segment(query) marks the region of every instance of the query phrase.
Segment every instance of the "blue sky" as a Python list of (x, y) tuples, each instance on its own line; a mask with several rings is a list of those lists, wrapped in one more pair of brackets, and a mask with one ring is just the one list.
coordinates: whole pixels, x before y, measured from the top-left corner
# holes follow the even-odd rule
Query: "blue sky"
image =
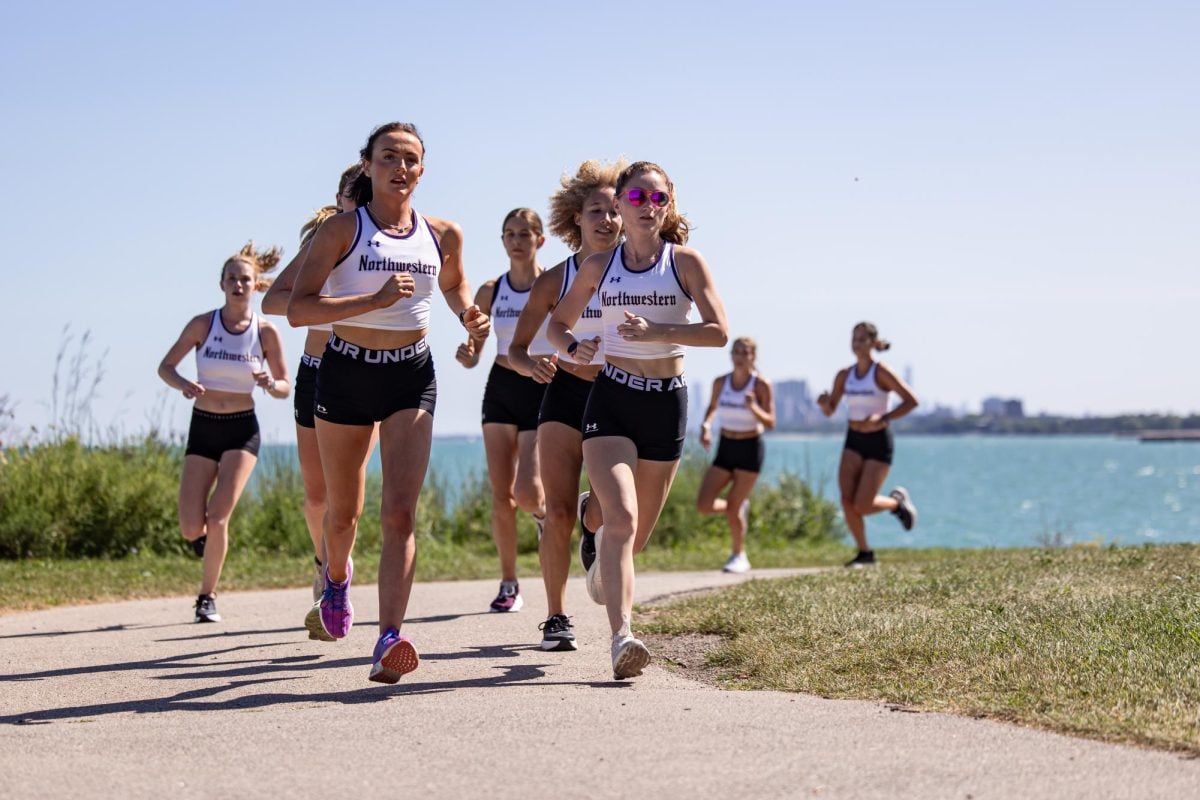
[[(498, 231), (505, 212), (523, 204), (543, 211), (561, 173), (591, 157), (649, 159), (667, 167), (727, 306), (733, 332), (757, 337), (763, 373), (823, 385), (847, 362), (850, 326), (870, 318), (895, 345), (884, 360), (911, 371), (922, 400), (975, 409), (988, 394), (1018, 396), (1033, 413), (1200, 412), (1191, 354), (1200, 295), (1200, 102), (1200, 12), (1194, 3), (808, 3), (478, 4), (246, 3), (7, 4), (0, 13), (2, 223), (2, 383), (21, 425), (45, 425), (55, 357), (65, 330), (90, 333), (105, 372), (94, 414), (99, 424), (137, 432), (151, 416), (183, 429), (189, 405), (158, 382), (154, 368), (188, 318), (220, 303), (217, 275), (223, 259), (250, 238), (295, 252), (298, 226), (333, 194), (335, 181), (375, 124), (394, 119), (418, 123), (428, 144), (427, 171), (415, 199), (418, 210), (458, 221), (466, 232), (466, 270), (473, 286), (507, 268)], [(461, 328), (443, 305), (435, 313), (431, 340), (439, 370), (438, 434), (476, 431), (486, 364), (469, 373), (452, 361)], [(292, 438), (290, 403), (262, 399), (263, 432), (274, 441)], [(690, 351), (687, 372), (705, 383), (729, 365), (726, 351)], [(563, 244), (549, 239), (541, 260), (549, 267), (567, 254)], [(303, 337), (287, 331), (288, 361), (294, 367)]]

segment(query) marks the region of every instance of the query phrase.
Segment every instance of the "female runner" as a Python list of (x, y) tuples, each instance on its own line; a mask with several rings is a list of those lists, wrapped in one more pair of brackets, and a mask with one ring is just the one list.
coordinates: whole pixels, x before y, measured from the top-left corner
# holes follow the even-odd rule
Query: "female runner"
[(375, 428), (378, 424), (382, 466), (381, 553), (378, 584), (380, 633), (368, 679), (391, 684), (418, 667), (419, 659), (412, 641), (400, 633), (412, 585), (415, 560), (415, 509), (429, 459), (436, 392), (434, 365), (426, 340), (432, 297), (436, 286), (473, 338), (485, 338), (491, 321), (472, 302), (462, 263), (463, 232), (455, 222), (421, 216), (412, 208), (412, 196), (424, 172), (425, 146), (414, 125), (392, 121), (373, 130), (361, 152), (364, 172), (370, 179), (372, 199), (352, 214), (340, 214), (321, 225), (294, 285), (287, 316), (293, 325), (334, 324), (317, 374), (315, 404), (316, 429), (327, 494), (324, 534), (327, 558), (320, 614), (323, 627), (333, 638), (343, 638), (350, 630), (354, 612), (348, 596), (352, 575), (351, 555), (364, 497), (366, 467)]
[[(313, 586), (313, 602), (305, 615), (305, 625), (310, 639), (332, 641), (320, 623), (319, 602), (324, 586), (325, 549), (322, 532), (326, 493), (315, 429), (314, 410), (315, 378), (332, 326), (325, 324), (308, 327), (294, 388), (294, 411), (300, 469), (304, 492), (304, 515), (314, 550), (315, 572)], [(362, 176), (362, 164), (355, 163), (345, 170), (340, 178), (334, 205), (322, 207), (301, 227), (301, 246), (297, 254), (275, 279), (262, 300), (263, 314), (286, 316), (288, 303), (295, 280), (313, 237), (323, 222), (340, 212), (354, 211), (358, 205), (355, 196), (356, 181)]]
[[(614, 248), (620, 236), (620, 220), (614, 205), (616, 180), (626, 163), (606, 164), (591, 159), (581, 164), (573, 177), (563, 176), (560, 189), (551, 199), (550, 230), (576, 253), (538, 277), (522, 312), (508, 352), (510, 367), (546, 386), (538, 418), (537, 447), (545, 493), (546, 512), (545, 527), (539, 543), (539, 556), (548, 604), (548, 617), (541, 625), (543, 650), (576, 650), (574, 627), (565, 612), (566, 586), (569, 573), (571, 533), (578, 513), (582, 534), (580, 548), (585, 571), (595, 559), (594, 529), (601, 524), (600, 503), (589, 503), (589, 491), (577, 496), (583, 462), (582, 443), (583, 415), (592, 384), (601, 367), (599, 355), (591, 365), (579, 365), (572, 359), (559, 359), (558, 354), (530, 356), (530, 351), (539, 352), (535, 337), (540, 335), (550, 314), (578, 276), (580, 264), (593, 254)], [(577, 337), (601, 344), (601, 313), (598, 296), (593, 295), (572, 330)]]
[[(690, 226), (678, 210), (673, 186), (663, 168), (648, 162), (636, 162), (622, 172), (616, 184), (616, 204), (623, 223), (625, 242), (586, 259), (574, 284), (553, 313), (549, 331), (551, 342), (579, 364), (592, 363), (598, 348), (593, 339), (578, 339), (571, 329), (595, 292), (599, 297), (603, 327), (604, 366), (592, 386), (583, 421), (583, 452), (589, 478), (606, 520), (597, 534), (597, 558), (587, 575), (593, 598), (602, 593), (613, 635), (611, 651), (614, 678), (637, 677), (651, 658), (644, 644), (632, 635), (630, 624), (634, 587), (633, 553), (642, 551), (662, 510), (682, 452), (686, 422), (687, 388), (683, 373), (683, 345), (721, 347), (728, 341), (725, 314), (707, 265), (698, 251), (684, 246)], [(693, 303), (701, 320), (692, 324), (688, 319)]]
[[(501, 566), (500, 590), (489, 606), (492, 612), (518, 612), (523, 606), (517, 575), (517, 533), (516, 512), (518, 508), (533, 515), (540, 539), (545, 517), (545, 501), (538, 467), (537, 416), (546, 386), (510, 367), (508, 352), (518, 319), (530, 296), (535, 281), (543, 271), (537, 260), (537, 252), (545, 243), (541, 218), (529, 208), (517, 208), (508, 213), (502, 225), (502, 241), (510, 262), (508, 272), (483, 284), (476, 294), (475, 305), (488, 308), (497, 341), (497, 354), (487, 380), (482, 406), (482, 426), (492, 498), (491, 527)], [(469, 339), (457, 349), (456, 359), (467, 368), (477, 366), (485, 341)], [(533, 342), (534, 352), (542, 356), (554, 353), (542, 330)]]
[[(732, 552), (722, 571), (745, 574), (751, 567), (745, 552), (745, 540), (750, 494), (757, 480), (764, 458), (763, 431), (775, 428), (775, 418), (772, 385), (755, 370), (756, 344), (749, 336), (735, 339), (731, 349), (733, 371), (715, 380), (700, 434), (700, 444), (707, 450), (712, 443), (711, 426), (714, 414), (720, 423), (721, 434), (716, 457), (703, 478), (696, 506), (702, 514), (725, 514), (730, 529)], [(717, 496), (725, 487), (732, 485), (725, 499)]]
[[(909, 413), (918, 406), (918, 400), (910, 388), (884, 364), (871, 359), (872, 350), (885, 351), (891, 344), (879, 338), (876, 326), (869, 322), (861, 322), (853, 328), (851, 346), (856, 358), (855, 364), (836, 373), (832, 392), (822, 392), (816, 401), (825, 416), (832, 416), (844, 394), (847, 401), (849, 416), (848, 431), (840, 462), (838, 479), (845, 522), (855, 540), (858, 552), (845, 566), (855, 568), (875, 565), (876, 559), (867, 542), (864, 517), (887, 510), (897, 516), (905, 530), (911, 530), (917, 520), (917, 512), (906, 489), (897, 486), (887, 497), (879, 495), (888, 475), (893, 455), (893, 437), (888, 423)], [(894, 409), (887, 411), (889, 392), (896, 392), (903, 402)]]
[[(215, 592), (227, 553), (229, 519), (254, 468), (260, 444), (260, 434), (252, 392), (258, 386), (274, 398), (287, 398), (290, 387), (278, 330), (253, 312), (253, 292), (265, 290), (267, 282), (262, 276), (278, 265), (280, 250), (256, 251), (251, 241), (222, 265), (220, 285), (226, 298), (223, 307), (197, 316), (189, 321), (158, 367), (158, 375), (170, 386), (194, 401), (179, 492), (180, 531), (203, 561), (203, 575), (195, 609), (195, 623), (221, 621), (215, 602)], [(197, 378), (191, 382), (179, 374), (176, 368), (189, 350), (195, 350)]]

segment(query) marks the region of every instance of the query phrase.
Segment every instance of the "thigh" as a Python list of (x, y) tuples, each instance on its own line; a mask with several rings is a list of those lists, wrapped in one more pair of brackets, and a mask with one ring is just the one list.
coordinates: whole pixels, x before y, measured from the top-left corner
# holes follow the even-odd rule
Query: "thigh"
[(538, 431), (534, 430), (520, 430), (517, 436), (517, 464), (516, 479), (517, 483), (523, 486), (529, 486), (538, 482), (539, 474)]
[(257, 462), (257, 456), (245, 450), (230, 450), (223, 454), (218, 468), (216, 485), (208, 503), (208, 516), (214, 518), (228, 518), (236, 505)]
[(316, 420), (316, 426), (319, 454), (326, 487), (327, 503), (330, 509), (344, 513), (348, 511), (358, 512), (362, 509), (367, 462), (374, 439), (374, 425), (349, 425), (330, 422), (318, 416)]
[(592, 491), (600, 502), (606, 524), (625, 522), (631, 526), (636, 526), (638, 513), (635, 480), (635, 469), (638, 461), (636, 447), (632, 440), (624, 437), (602, 436), (584, 440), (582, 445), (584, 461)]
[(208, 497), (218, 472), (218, 462), (198, 455), (187, 455), (184, 459), (178, 499), (179, 518), (183, 527), (202, 527), (206, 518), (206, 510)]
[(323, 476), (316, 430), (312, 428), (296, 425), (297, 446), (301, 475), (306, 494), (324, 496), (324, 480)]
[(379, 425), (379, 437), (382, 471), (383, 492), (382, 509), (385, 515), (391, 512), (415, 510), (428, 467), (432, 440), (433, 418), (426, 410), (413, 408), (395, 412)]
[(583, 461), (581, 432), (566, 424), (558, 422), (544, 422), (538, 427), (537, 436), (538, 461), (547, 504), (570, 508), (573, 514), (576, 504)]
[(848, 449), (843, 449), (838, 474), (838, 480), (839, 490), (842, 498), (852, 502), (856, 495), (857, 489), (863, 469), (864, 463), (862, 456), (856, 452)]
[(637, 526), (634, 548), (635, 552), (640, 552), (646, 544), (661, 513), (678, 467), (679, 461), (643, 460), (637, 462), (635, 480), (638, 507)]
[(874, 499), (879, 493), (883, 486), (890, 470), (890, 465), (884, 462), (871, 459), (864, 461), (861, 475), (854, 498), (856, 505), (861, 508), (873, 505)]
[(512, 494), (515, 479), (518, 439), (518, 430), (515, 424), (486, 423), (482, 426), (489, 480), (494, 492)]
[(750, 495), (759, 477), (759, 473), (746, 470), (737, 469), (733, 472), (731, 488), (727, 499), (729, 509), (736, 512), (740, 506)]
[(709, 505), (734, 478), (734, 473), (726, 469), (713, 465), (708, 468), (702, 480), (697, 501), (703, 505)]

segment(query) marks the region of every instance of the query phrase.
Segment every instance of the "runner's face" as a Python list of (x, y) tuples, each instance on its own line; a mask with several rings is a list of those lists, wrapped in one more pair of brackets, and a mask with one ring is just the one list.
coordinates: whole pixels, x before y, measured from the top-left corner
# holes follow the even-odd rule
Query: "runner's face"
[(855, 328), (852, 334), (852, 350), (856, 356), (869, 356), (872, 348), (873, 340), (866, 330), (859, 328)]
[(374, 144), (371, 159), (363, 165), (372, 182), (372, 192), (374, 197), (393, 196), (402, 199), (410, 197), (423, 173), (423, 147), (415, 135), (403, 131), (396, 131), (379, 136)]
[(601, 187), (591, 191), (585, 199), (581, 211), (575, 215), (574, 220), (581, 230), (581, 235), (585, 248), (591, 251), (605, 250), (615, 246), (621, 232), (621, 219), (617, 211), (615, 201), (615, 191), (613, 187)]
[(637, 232), (657, 237), (674, 202), (673, 198), (667, 206), (661, 208), (648, 201), (637, 207), (629, 202), (627, 194), (631, 189), (641, 189), (647, 197), (654, 192), (670, 192), (666, 178), (655, 170), (634, 175), (622, 188), (621, 195), (617, 197), (617, 207), (627, 236)]
[(352, 193), (353, 188), (353, 184), (349, 184), (341, 194), (337, 195), (335, 203), (340, 212), (346, 212), (355, 210), (357, 206)]
[(221, 287), (226, 297), (226, 302), (236, 302), (244, 300), (252, 296), (257, 280), (253, 266), (241, 260), (235, 260), (225, 266), (221, 283)]
[(502, 236), (502, 241), (507, 254), (511, 261), (518, 262), (528, 261), (544, 243), (544, 236), (539, 235), (528, 221), (518, 217), (514, 217), (504, 224)]
[(737, 342), (731, 349), (731, 359), (735, 367), (749, 368), (753, 365), (754, 359), (754, 353), (751, 347), (743, 342)]

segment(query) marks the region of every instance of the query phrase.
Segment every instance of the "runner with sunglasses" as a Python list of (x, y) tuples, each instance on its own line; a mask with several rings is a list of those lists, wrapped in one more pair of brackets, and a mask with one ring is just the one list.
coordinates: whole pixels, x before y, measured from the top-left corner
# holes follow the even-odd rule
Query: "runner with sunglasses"
[[(879, 338), (876, 326), (869, 322), (860, 322), (853, 328), (851, 346), (856, 358), (855, 364), (836, 373), (831, 392), (822, 392), (817, 399), (818, 406), (826, 416), (832, 416), (844, 395), (849, 409), (848, 431), (839, 466), (838, 480), (844, 517), (859, 552), (845, 566), (855, 568), (873, 566), (876, 561), (865, 534), (865, 517), (883, 511), (891, 512), (898, 518), (905, 530), (911, 530), (917, 522), (917, 511), (906, 489), (897, 486), (887, 497), (879, 495), (889, 473), (893, 455), (893, 437), (888, 423), (909, 413), (918, 406), (918, 401), (911, 389), (886, 365), (871, 358), (872, 350), (884, 351), (890, 348), (890, 343)], [(897, 393), (903, 402), (889, 412), (888, 399), (891, 392)]]
[(378, 424), (382, 467), (381, 551), (378, 582), (380, 635), (375, 647), (369, 680), (391, 684), (418, 667), (419, 659), (411, 639), (400, 634), (414, 577), (416, 504), (428, 465), (437, 388), (433, 360), (426, 341), (433, 294), (436, 288), (473, 338), (484, 339), (491, 321), (472, 301), (462, 262), (463, 233), (455, 222), (421, 216), (412, 208), (412, 196), (424, 172), (425, 146), (414, 125), (392, 121), (373, 130), (360, 154), (371, 185), (371, 200), (351, 214), (341, 214), (325, 222), (317, 232), (292, 291), (287, 315), (292, 325), (334, 324), (317, 373), (315, 404), (316, 428), (327, 494), (324, 536), (328, 555), (320, 614), (324, 628), (334, 639), (347, 636), (354, 616), (348, 593), (352, 577), (351, 555), (364, 496), (367, 461)]
[[(701, 514), (724, 514), (730, 527), (732, 554), (722, 569), (727, 573), (746, 573), (751, 567), (745, 552), (745, 537), (748, 520), (749, 498), (758, 477), (764, 458), (763, 430), (774, 429), (775, 419), (772, 385), (755, 370), (756, 344), (752, 338), (743, 336), (735, 339), (731, 351), (734, 371), (715, 379), (700, 433), (700, 444), (707, 450), (712, 444), (711, 425), (715, 415), (720, 425), (721, 435), (715, 458), (705, 474), (698, 494), (697, 507)], [(718, 496), (727, 486), (731, 487), (726, 499)]]
[[(539, 545), (539, 557), (547, 597), (548, 617), (541, 625), (543, 650), (576, 650), (574, 628), (565, 611), (571, 537), (577, 515), (582, 529), (580, 552), (585, 571), (595, 559), (594, 529), (602, 523), (599, 501), (591, 504), (589, 491), (578, 495), (583, 460), (582, 433), (584, 411), (592, 384), (602, 365), (598, 358), (586, 366), (556, 354), (531, 356), (539, 352), (540, 331), (546, 326), (548, 317), (576, 280), (582, 263), (593, 254), (614, 248), (620, 236), (620, 220), (614, 205), (616, 180), (626, 163), (606, 164), (593, 160), (583, 162), (574, 175), (561, 178), (561, 189), (550, 198), (550, 230), (576, 252), (571, 257), (540, 275), (519, 318), (508, 350), (510, 367), (546, 386), (538, 417), (537, 447), (545, 493), (546, 519)], [(573, 328), (574, 336), (600, 344), (602, 339), (600, 300), (594, 294)]]
[[(683, 372), (683, 345), (723, 347), (728, 337), (725, 312), (701, 253), (686, 246), (690, 223), (679, 213), (673, 185), (660, 165), (637, 161), (622, 172), (616, 184), (616, 206), (623, 223), (625, 242), (589, 257), (582, 265), (578, 276), (552, 315), (549, 333), (551, 341), (578, 364), (593, 363), (599, 348), (594, 339), (579, 339), (572, 330), (594, 293), (598, 295), (602, 317), (603, 368), (592, 386), (583, 421), (583, 454), (593, 492), (604, 512), (604, 523), (596, 535), (597, 557), (587, 575), (589, 595), (606, 606), (612, 635), (611, 653), (614, 679), (639, 676), (651, 657), (644, 644), (630, 630), (634, 585), (633, 555), (645, 547), (664, 505), (682, 453), (687, 413), (687, 387)], [(701, 321), (688, 321), (693, 304)]]
[[(533, 514), (540, 541), (545, 521), (545, 501), (538, 467), (537, 416), (546, 385), (511, 368), (508, 351), (518, 320), (529, 299), (533, 285), (543, 271), (536, 257), (545, 240), (541, 218), (530, 208), (516, 208), (503, 219), (501, 239), (509, 260), (509, 271), (484, 283), (476, 295), (475, 304), (488, 307), (497, 341), (497, 353), (487, 380), (482, 403), (482, 425), (489, 480), (492, 492), (491, 528), (501, 567), (501, 582), (497, 596), (490, 602), (490, 612), (519, 612), (523, 605), (517, 574), (517, 509)], [(456, 358), (464, 366), (471, 369), (478, 364), (485, 342), (470, 338), (458, 347)], [(554, 349), (545, 337), (543, 325), (531, 345), (538, 355), (550, 355)]]
[[(324, 348), (332, 329), (330, 323), (308, 326), (295, 382), (294, 407), (298, 454), (304, 493), (304, 516), (314, 549), (314, 564), (313, 601), (304, 618), (309, 639), (333, 641), (322, 625), (320, 619), (320, 600), (324, 585), (325, 550), (322, 529), (326, 503), (326, 491), (315, 428), (314, 407), (315, 381)], [(296, 255), (281, 272), (263, 297), (262, 308), (264, 314), (285, 316), (295, 279), (307, 255), (310, 243), (321, 224), (338, 213), (355, 211), (359, 204), (355, 193), (363, 188), (361, 164), (355, 163), (346, 169), (340, 177), (334, 205), (321, 207), (301, 228), (301, 246)]]
[[(178, 512), (181, 531), (203, 563), (203, 575), (194, 615), (195, 623), (220, 622), (214, 594), (228, 549), (228, 528), (231, 515), (256, 464), (261, 439), (253, 395), (255, 387), (280, 400), (288, 397), (290, 388), (280, 335), (275, 327), (253, 312), (252, 294), (266, 289), (268, 282), (263, 276), (277, 265), (281, 254), (278, 248), (258, 252), (251, 241), (222, 264), (220, 284), (226, 300), (221, 308), (198, 315), (189, 321), (158, 367), (159, 378), (194, 402), (179, 490)], [(189, 381), (178, 373), (177, 367), (189, 350), (196, 353), (196, 381)]]

